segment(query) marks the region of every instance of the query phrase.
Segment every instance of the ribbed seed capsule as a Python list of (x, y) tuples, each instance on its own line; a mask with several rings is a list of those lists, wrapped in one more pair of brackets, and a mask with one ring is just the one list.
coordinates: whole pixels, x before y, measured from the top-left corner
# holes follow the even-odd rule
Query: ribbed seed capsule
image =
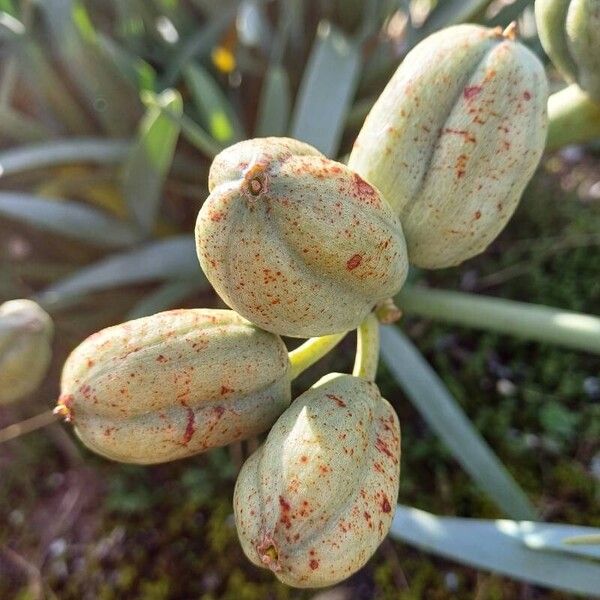
[(348, 375), (332, 374), (325, 377), (294, 401), (272, 428), (264, 445), (247, 460), (238, 476), (234, 496), (234, 512), (239, 539), (246, 555), (256, 565), (271, 569), (282, 582), (295, 587), (318, 587), (332, 585), (350, 576), (366, 563), (388, 532), (395, 508), (399, 482), (400, 430), (396, 414), (387, 401), (382, 398), (375, 384)]
[(73, 423), (77, 434), (86, 446), (107, 458), (130, 463), (157, 463), (178, 459), (255, 435), (269, 428), (290, 403), (289, 361), (286, 347), (279, 337), (261, 330), (232, 311), (200, 309), (188, 309), (163, 312), (105, 329), (89, 337), (72, 352), (64, 366), (57, 410)]
[(600, 103), (600, 0), (536, 0), (535, 7), (536, 22), (540, 40), (546, 52), (557, 68), (569, 82), (576, 83), (594, 99)]
[(514, 29), (503, 31), (472, 25), (460, 25), (445, 29), (428, 37), (411, 51), (399, 67), (369, 114), (358, 136), (348, 166), (378, 188), (399, 216), (407, 241), (409, 262), (422, 268), (440, 268), (456, 265), (481, 252), (496, 238), (511, 216), (542, 155), (547, 129), (547, 83), (543, 66), (533, 53), (514, 39)]
[(25, 299), (7, 301), (0, 306), (0, 404), (12, 402), (32, 392), (39, 386), (47, 372), (52, 356), (53, 323), (49, 315), (35, 302)]
[(285, 138), (266, 138), (241, 142), (223, 151), (213, 162), (209, 177), (210, 195), (199, 213), (196, 229), (196, 242), (199, 261), (210, 282), (229, 306), (264, 329), (286, 336), (307, 337), (343, 332), (357, 327), (377, 302), (393, 295), (401, 288), (407, 273), (406, 249), (400, 224), (377, 190), (343, 165), (327, 159), (311, 146)]

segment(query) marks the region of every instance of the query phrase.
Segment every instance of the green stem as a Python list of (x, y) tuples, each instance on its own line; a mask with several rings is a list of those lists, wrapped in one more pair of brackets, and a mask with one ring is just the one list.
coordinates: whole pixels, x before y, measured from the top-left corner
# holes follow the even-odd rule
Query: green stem
[(581, 90), (577, 85), (573, 84), (550, 96), (548, 103), (549, 126), (546, 146), (546, 150), (554, 150), (569, 144), (583, 143), (588, 142), (600, 137), (600, 104), (593, 102), (586, 93)]
[(375, 314), (371, 313), (362, 323), (357, 331), (357, 351), (353, 370), (352, 374), (356, 377), (360, 377), (369, 381), (374, 381), (376, 377), (378, 365), (380, 348), (379, 329), (379, 322)]
[(327, 354), (346, 336), (348, 332), (320, 337), (311, 338), (294, 350), (289, 353), (289, 358), (291, 366), (290, 375), (290, 379), (293, 380)]
[(451, 323), (504, 333), (535, 341), (551, 343), (570, 348), (600, 354), (600, 318), (584, 314), (539, 305), (449, 291), (430, 289), (422, 287), (405, 286), (395, 300), (404, 312)]

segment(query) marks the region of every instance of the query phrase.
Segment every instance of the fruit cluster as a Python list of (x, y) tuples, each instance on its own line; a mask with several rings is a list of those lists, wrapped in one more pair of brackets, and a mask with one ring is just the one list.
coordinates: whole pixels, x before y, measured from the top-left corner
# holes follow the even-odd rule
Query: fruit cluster
[(92, 450), (115, 460), (139, 463), (168, 462), (271, 430), (262, 446), (244, 463), (235, 488), (234, 508), (240, 543), (252, 563), (271, 569), (282, 582), (299, 587), (326, 586), (346, 578), (366, 563), (390, 528), (397, 499), (400, 467), (400, 430), (397, 416), (369, 377), (329, 374), (290, 404), (292, 369), (281, 337), (328, 336), (356, 329), (378, 305), (401, 290), (410, 263), (431, 269), (455, 265), (484, 250), (506, 224), (540, 158), (545, 141), (547, 88), (544, 70), (535, 56), (516, 40), (513, 32), (466, 25), (449, 28), (426, 39), (408, 55), (371, 111), (353, 149), (348, 166), (329, 159), (305, 143), (285, 138), (254, 139), (236, 144), (215, 157), (209, 176), (210, 195), (199, 213), (196, 230), (197, 253), (203, 271), (230, 310), (175, 310), (111, 327), (86, 339), (65, 363), (57, 411), (74, 424), (78, 436)]

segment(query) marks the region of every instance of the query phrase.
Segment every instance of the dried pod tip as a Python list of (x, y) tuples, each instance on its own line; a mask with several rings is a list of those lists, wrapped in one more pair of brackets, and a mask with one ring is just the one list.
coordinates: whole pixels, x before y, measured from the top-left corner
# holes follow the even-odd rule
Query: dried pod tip
[(266, 567), (275, 572), (282, 570), (278, 560), (279, 554), (273, 540), (265, 538), (261, 544), (257, 548), (257, 550), (261, 560)]
[(389, 298), (377, 304), (374, 312), (379, 322), (383, 324), (392, 324), (399, 320), (402, 316), (402, 312), (395, 304), (392, 298)]
[(519, 32), (517, 21), (513, 21), (506, 27), (502, 33), (503, 37), (509, 40), (514, 41), (518, 38)]
[(65, 397), (61, 396), (58, 400), (58, 405), (53, 409), (53, 414), (64, 419), (65, 422), (71, 422), (73, 417), (73, 412), (71, 407), (72, 401), (72, 396)]
[(256, 163), (247, 169), (247, 170), (244, 174), (244, 180), (249, 194), (253, 196), (258, 196), (267, 191), (267, 182), (266, 165), (262, 163)]

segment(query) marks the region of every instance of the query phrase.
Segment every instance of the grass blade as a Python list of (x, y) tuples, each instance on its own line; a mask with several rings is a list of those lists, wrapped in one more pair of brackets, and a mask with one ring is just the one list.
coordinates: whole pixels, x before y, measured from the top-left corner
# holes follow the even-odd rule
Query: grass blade
[(0, 192), (0, 215), (15, 220), (28, 224), (42, 230), (60, 234), (73, 239), (77, 239), (92, 244), (105, 247), (118, 247), (132, 244), (139, 240), (139, 234), (126, 223), (112, 218), (97, 210), (76, 202), (44, 198), (17, 192)]
[(536, 512), (524, 493), (505, 468), (466, 416), (437, 375), (410, 341), (395, 327), (387, 326), (381, 328), (382, 355), (391, 373), (429, 425), (440, 437), (463, 467), (504, 513), (512, 518), (535, 520)]
[(161, 311), (173, 308), (180, 302), (197, 292), (207, 288), (207, 282), (195, 277), (193, 279), (167, 282), (162, 285), (155, 291), (147, 295), (130, 310), (127, 316), (128, 319), (134, 319), (154, 314)]
[[(535, 524), (502, 520), (492, 521), (451, 517), (439, 517), (417, 509), (398, 505), (390, 532), (392, 537), (425, 550), (468, 565), (498, 573), (520, 580), (547, 587), (559, 589), (574, 593), (597, 596), (600, 587), (600, 568), (597, 563), (573, 556), (531, 549), (525, 546), (516, 532)], [(567, 531), (572, 528), (566, 525), (549, 525), (545, 527), (563, 528)]]
[(112, 255), (79, 271), (49, 287), (38, 296), (37, 300), (49, 307), (58, 307), (76, 300), (89, 293), (129, 285), (176, 279), (194, 279), (205, 281), (196, 256), (193, 237), (188, 235), (182, 235), (146, 244), (131, 251)]
[(163, 184), (172, 162), (180, 128), (178, 124), (164, 115), (160, 109), (162, 107), (177, 115), (182, 115), (183, 105), (181, 97), (176, 90), (166, 90), (155, 98), (155, 104), (150, 105), (140, 125), (137, 140), (130, 153), (123, 172), (123, 191), (131, 216), (144, 234), (149, 234), (153, 228), (160, 205)]
[(328, 156), (336, 156), (343, 131), (345, 118), (356, 89), (361, 65), (361, 55), (359, 45), (351, 41), (340, 31), (327, 22), (322, 22), (318, 27), (316, 40), (313, 46), (300, 86), (292, 118), (291, 135), (314, 146)]
[(184, 77), (203, 126), (216, 141), (226, 146), (245, 138), (245, 133), (229, 101), (209, 72), (200, 65), (195, 63), (191, 63), (184, 69)]
[(264, 80), (259, 102), (257, 121), (255, 131), (256, 137), (275, 136), (285, 136), (287, 132), (291, 107), (291, 97), (289, 77), (285, 69), (279, 65), (272, 65), (267, 71)]
[(485, 22), (485, 26), (492, 27), (500, 26), (504, 28), (508, 26), (513, 21), (517, 20), (527, 7), (534, 4), (534, 0), (517, 0), (505, 6), (498, 11), (496, 15)]
[(20, 147), (0, 153), (0, 177), (4, 177), (29, 170), (50, 167), (66, 163), (83, 162), (90, 162), (102, 164), (117, 164), (125, 158), (130, 147), (130, 142), (126, 140), (109, 140), (98, 138), (72, 138)]
[(420, 28), (419, 33), (421, 39), (438, 30), (449, 26), (465, 22), (472, 18), (481, 11), (485, 9), (492, 0), (446, 0), (437, 3), (435, 7), (427, 17), (422, 27)]
[(452, 323), (513, 335), (524, 339), (550, 343), (575, 349), (600, 354), (600, 321), (599, 317), (544, 306), (470, 294), (412, 286), (405, 286), (396, 299), (400, 308), (408, 313)]

